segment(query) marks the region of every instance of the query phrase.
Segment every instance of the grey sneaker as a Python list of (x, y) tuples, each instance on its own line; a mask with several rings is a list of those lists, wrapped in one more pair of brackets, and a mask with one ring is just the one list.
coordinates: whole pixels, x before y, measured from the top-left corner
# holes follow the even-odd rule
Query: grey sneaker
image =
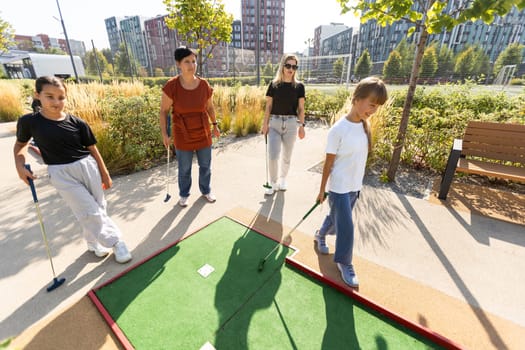
[(179, 206), (183, 207), (187, 207), (188, 203), (188, 201), (189, 197), (180, 197), (179, 201), (178, 202)]
[(132, 257), (126, 245), (123, 241), (118, 241), (113, 247), (114, 256), (116, 261), (121, 264), (129, 262), (132, 258)]
[(329, 248), (327, 244), (326, 243), (326, 236), (324, 236), (320, 235), (319, 230), (317, 230), (314, 236), (314, 239), (317, 243), (317, 248), (320, 253), (325, 255), (329, 254)]
[(97, 257), (102, 258), (106, 256), (111, 252), (111, 248), (107, 248), (103, 246), (97, 242), (87, 242), (88, 250), (89, 251), (94, 253)]
[(216, 202), (216, 198), (212, 193), (208, 193), (208, 194), (202, 196), (210, 203), (214, 203)]
[(343, 281), (348, 285), (353, 288), (358, 288), (359, 284), (358, 280), (352, 265), (345, 265), (340, 263), (336, 263), (339, 270), (340, 270)]

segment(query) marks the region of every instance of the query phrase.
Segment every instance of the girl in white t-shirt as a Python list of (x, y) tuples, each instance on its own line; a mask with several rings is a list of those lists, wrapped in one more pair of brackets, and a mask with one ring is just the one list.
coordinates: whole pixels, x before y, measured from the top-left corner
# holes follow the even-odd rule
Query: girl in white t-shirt
[(356, 87), (352, 97), (352, 106), (350, 112), (344, 117), (338, 120), (330, 129), (327, 139), (326, 154), (319, 193), (317, 199), (320, 203), (325, 200), (325, 191), (329, 192), (328, 198), (330, 207), (330, 211), (319, 230), (315, 233), (315, 238), (319, 252), (327, 255), (329, 251), (326, 241), (326, 234), (336, 234), (336, 244), (334, 258), (343, 280), (349, 286), (357, 288), (359, 284), (352, 263), (354, 235), (354, 227), (352, 217), (352, 210), (359, 195), (362, 185), (368, 153), (371, 149), (371, 136), (368, 118), (375, 113), (380, 105), (384, 104), (387, 99), (387, 93), (385, 85), (379, 78), (370, 77), (360, 81)]

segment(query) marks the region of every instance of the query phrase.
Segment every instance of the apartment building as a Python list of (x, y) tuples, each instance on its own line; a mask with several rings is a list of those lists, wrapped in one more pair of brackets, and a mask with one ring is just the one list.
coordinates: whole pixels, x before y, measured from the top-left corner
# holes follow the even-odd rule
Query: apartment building
[[(478, 45), (490, 57), (490, 61), (494, 62), (502, 51), (511, 43), (518, 43), (525, 44), (525, 35), (524, 31), (525, 21), (525, 10), (520, 11), (514, 6), (511, 11), (504, 17), (496, 16), (492, 24), (487, 24), (481, 20), (461, 24), (455, 27), (450, 31), (444, 31), (438, 34), (429, 35), (427, 43), (437, 42), (448, 47), (455, 53), (462, 52), (467, 46)], [(369, 52), (373, 63), (377, 65), (387, 60), (390, 53), (405, 37), (408, 43), (416, 43), (419, 37), (418, 31), (411, 36), (407, 35), (408, 29), (414, 25), (402, 20), (382, 28), (374, 19), (360, 25), (358, 42), (354, 56), (359, 57), (366, 48)], [(458, 6), (457, 1), (449, 0), (445, 11), (452, 14)], [(413, 6), (418, 6), (416, 2)]]
[(175, 29), (169, 29), (165, 21), (168, 15), (163, 15), (144, 21), (144, 29), (147, 49), (148, 47), (151, 65), (153, 69), (159, 68), (163, 70), (166, 75), (174, 75), (176, 72), (174, 54), (175, 49), (180, 45)]
[(285, 14), (285, 0), (241, 0), (242, 48), (256, 51), (257, 41), (259, 44), (259, 65), (265, 65), (268, 61), (274, 64), (278, 63), (284, 51), (284, 36)]

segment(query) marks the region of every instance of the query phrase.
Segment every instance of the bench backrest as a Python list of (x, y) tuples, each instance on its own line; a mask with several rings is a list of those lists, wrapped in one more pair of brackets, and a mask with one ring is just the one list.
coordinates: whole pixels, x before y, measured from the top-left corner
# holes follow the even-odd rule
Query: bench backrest
[(525, 125), (517, 124), (507, 124), (487, 122), (470, 121), (467, 126), (463, 140), (462, 154), (497, 160), (507, 161), (525, 164)]

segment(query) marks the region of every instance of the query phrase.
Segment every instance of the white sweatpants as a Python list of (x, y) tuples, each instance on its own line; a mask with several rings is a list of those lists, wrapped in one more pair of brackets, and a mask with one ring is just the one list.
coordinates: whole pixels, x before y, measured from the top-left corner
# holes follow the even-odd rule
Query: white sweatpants
[(103, 191), (101, 177), (96, 161), (91, 155), (73, 163), (58, 165), (48, 165), (48, 171), (51, 182), (71, 209), (82, 227), (84, 239), (89, 243), (99, 243), (105, 247), (113, 247), (114, 244), (119, 241), (121, 234), (120, 230), (107, 214), (106, 209), (106, 202)]
[(296, 116), (285, 116), (271, 115), (269, 123), (268, 144), (268, 153), (269, 159), (268, 164), (270, 181), (274, 184), (278, 182), (278, 174), (279, 170), (278, 163), (282, 147), (282, 153), (279, 177), (282, 178), (286, 178), (290, 165), (292, 153), (297, 136), (298, 125)]

